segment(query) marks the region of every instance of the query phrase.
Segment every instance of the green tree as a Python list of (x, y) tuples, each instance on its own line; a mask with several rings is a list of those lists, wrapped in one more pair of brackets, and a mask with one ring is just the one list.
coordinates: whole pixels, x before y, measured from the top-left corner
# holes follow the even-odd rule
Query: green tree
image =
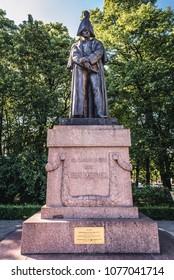
[[(4, 30), (11, 39), (11, 46), (10, 53), (2, 63), (3, 69), (7, 69), (6, 76), (1, 77), (4, 87), (4, 92), (2, 92), (3, 110), (1, 110), (2, 127), (1, 134), (1, 156), (0, 160), (4, 167), (0, 171), (0, 195), (3, 202), (12, 202), (15, 197), (19, 197), (21, 202), (38, 202), (43, 203), (45, 197), (46, 177), (46, 173), (44, 169), (46, 162), (46, 134), (47, 128), (57, 123), (60, 116), (64, 116), (68, 114), (70, 87), (70, 74), (66, 67), (70, 47), (71, 43), (71, 39), (68, 34), (67, 28), (60, 23), (51, 24), (43, 24), (43, 22), (35, 20), (29, 15), (28, 20), (19, 25), (17, 29), (15, 26), (13, 34), (5, 25)], [(10, 48), (9, 42), (7, 42), (7, 49)], [(2, 52), (7, 51), (2, 46)]]
[(19, 31), (16, 35), (15, 41), (16, 43), (15, 50), (16, 58), (15, 56), (16, 70), (18, 73), (18, 80), (16, 81), (15, 90), (18, 94), (18, 108), (16, 116), (18, 120), (17, 128), (19, 137), (19, 128), (20, 126), (21, 133), (20, 142), (14, 144), (17, 148), (19, 145), (19, 152), (27, 145), (37, 146), (37, 150), (42, 153), (44, 149), (46, 138), (46, 128), (57, 122), (59, 117), (67, 114), (68, 106), (70, 81), (69, 77), (69, 73), (66, 67), (68, 52), (70, 45), (70, 38), (67, 29), (59, 23), (53, 24), (44, 24), (40, 21), (34, 21), (31, 15), (28, 20), (19, 26)]
[(174, 66), (173, 62), (174, 54), (174, 12), (169, 8), (165, 11), (160, 10), (154, 5), (156, 1), (119, 1), (105, 0), (103, 12), (96, 10), (92, 12), (92, 19), (96, 27), (97, 36), (103, 41), (108, 50), (109, 56), (109, 62), (107, 68), (107, 85), (109, 97), (109, 102), (112, 116), (117, 116), (120, 122), (131, 129), (132, 140), (131, 158), (138, 175), (140, 168), (146, 169), (146, 175), (147, 183), (150, 183), (150, 170), (153, 162), (159, 171), (164, 185), (171, 189), (170, 179), (172, 175), (172, 166), (174, 158), (174, 149), (173, 145), (174, 131), (174, 121), (173, 117), (174, 103), (173, 95), (174, 91), (174, 78), (173, 80)]
[(10, 62), (12, 58), (14, 51), (14, 46), (13, 37), (17, 30), (17, 26), (15, 25), (13, 21), (9, 20), (6, 16), (6, 13), (2, 10), (0, 8), (0, 157), (5, 151), (5, 140), (8, 136), (9, 131), (8, 127), (7, 114), (9, 108), (9, 104), (10, 100), (13, 101), (13, 97), (11, 93), (11, 90), (15, 77), (14, 73), (13, 68)]

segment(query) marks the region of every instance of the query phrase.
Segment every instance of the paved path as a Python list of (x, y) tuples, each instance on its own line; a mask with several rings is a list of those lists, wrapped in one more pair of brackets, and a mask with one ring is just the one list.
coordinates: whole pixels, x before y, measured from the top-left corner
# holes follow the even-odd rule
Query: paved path
[(23, 221), (21, 220), (0, 220), (0, 241), (2, 240), (11, 233), (18, 229), (18, 228), (22, 228), (22, 225)]
[(157, 221), (158, 225), (159, 228), (164, 230), (168, 232), (169, 233), (174, 236), (174, 221)]
[(22, 220), (14, 221), (9, 221), (0, 220), (0, 260), (104, 260), (102, 259), (109, 260), (174, 260), (174, 221), (157, 221), (159, 226), (159, 233), (161, 253), (159, 254), (41, 254), (21, 255), (20, 250), (21, 242), (22, 224)]

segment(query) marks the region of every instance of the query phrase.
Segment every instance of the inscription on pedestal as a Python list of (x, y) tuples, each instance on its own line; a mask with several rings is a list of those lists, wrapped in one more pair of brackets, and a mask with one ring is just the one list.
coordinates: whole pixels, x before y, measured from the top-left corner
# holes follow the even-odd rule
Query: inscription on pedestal
[[(91, 149), (85, 148), (81, 149), (79, 148), (77, 149), (71, 149), (71, 152), (67, 153), (65, 157), (66, 158), (63, 164), (62, 183), (62, 197), (61, 197), (63, 205), (68, 206), (116, 206), (121, 204), (122, 197), (120, 197), (120, 192), (121, 188), (124, 189), (128, 187), (130, 192), (130, 172), (132, 168), (131, 164), (123, 159), (120, 153), (114, 153), (110, 152), (107, 148), (99, 148)], [(128, 206), (132, 205), (131, 195), (129, 200), (126, 201)], [(131, 193), (126, 193), (127, 196)], [(127, 186), (126, 184), (122, 182), (126, 182)]]
[(69, 158), (67, 163), (67, 168), (69, 171), (67, 174), (67, 181), (69, 188), (69, 194), (72, 196), (88, 195), (92, 195), (109, 196), (109, 175), (108, 156), (107, 154), (95, 156), (95, 157), (86, 152), (86, 153)]
[(75, 228), (74, 229), (74, 244), (104, 244), (104, 227), (77, 227)]

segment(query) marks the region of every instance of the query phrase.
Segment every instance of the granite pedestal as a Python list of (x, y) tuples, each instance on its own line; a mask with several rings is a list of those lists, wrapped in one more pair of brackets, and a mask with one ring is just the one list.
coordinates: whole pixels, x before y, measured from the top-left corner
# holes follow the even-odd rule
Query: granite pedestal
[(48, 161), (46, 166), (47, 176), (47, 189), (46, 204), (41, 210), (41, 214), (37, 214), (24, 222), (22, 236), (22, 246), (21, 250), (23, 254), (36, 253), (116, 253), (160, 253), (158, 234), (158, 228), (157, 223), (144, 216), (139, 217), (138, 208), (133, 206), (131, 183), (131, 175), (132, 166), (129, 160), (129, 148), (131, 144), (129, 129), (125, 129), (121, 126), (115, 125), (104, 120), (101, 126), (93, 124), (84, 125), (84, 120), (78, 125), (74, 122), (64, 120), (60, 125), (48, 130), (47, 145), (49, 150)]

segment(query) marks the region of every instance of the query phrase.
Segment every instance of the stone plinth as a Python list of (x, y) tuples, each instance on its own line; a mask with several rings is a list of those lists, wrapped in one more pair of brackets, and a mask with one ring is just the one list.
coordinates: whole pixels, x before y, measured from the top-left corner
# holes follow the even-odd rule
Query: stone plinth
[[(108, 219), (104, 218), (100, 219), (64, 219), (60, 220), (52, 219), (41, 219), (39, 213), (23, 223), (22, 244), (21, 250), (22, 254), (39, 253), (159, 253), (160, 251), (159, 244), (157, 223), (146, 217), (141, 217), (138, 219)], [(75, 228), (82, 228), (95, 227), (104, 228), (104, 244), (75, 244), (74, 233)]]
[[(46, 169), (48, 171), (47, 188), (47, 192), (46, 207), (58, 207), (62, 206), (73, 207), (95, 207), (91, 211), (96, 207), (133, 207), (132, 196), (130, 171), (132, 167), (129, 161), (130, 131), (120, 126), (99, 126), (55, 126), (54, 129), (48, 131), (47, 145), (49, 149), (48, 162)], [(137, 218), (137, 213), (133, 216)], [(135, 209), (132, 211), (136, 213)]]
[[(28, 254), (31, 253), (159, 253), (158, 227), (156, 223), (146, 217), (139, 217), (138, 208), (133, 206), (131, 182), (131, 174), (132, 166), (129, 160), (129, 147), (131, 146), (130, 133), (129, 129), (124, 129), (123, 126), (113, 125), (111, 120), (97, 120), (93, 119), (91, 125), (83, 125), (91, 120), (80, 120), (80, 125), (76, 125), (79, 120), (74, 120), (62, 121), (61, 125), (56, 126), (52, 129), (48, 130), (47, 145), (49, 150), (48, 157), (48, 162), (46, 166), (47, 176), (47, 187), (46, 204), (41, 210), (41, 214), (34, 215), (23, 224), (22, 241), (22, 253)], [(83, 238), (74, 235), (78, 230)], [(99, 239), (93, 238), (98, 230)]]

